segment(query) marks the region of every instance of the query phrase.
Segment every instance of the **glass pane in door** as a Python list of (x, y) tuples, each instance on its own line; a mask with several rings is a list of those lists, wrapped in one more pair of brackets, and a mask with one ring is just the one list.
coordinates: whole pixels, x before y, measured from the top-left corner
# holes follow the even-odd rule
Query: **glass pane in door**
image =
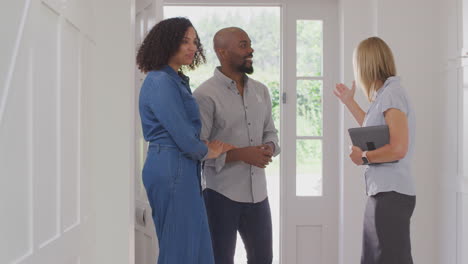
[(297, 76), (306, 77), (317, 77), (323, 75), (323, 21), (319, 20), (298, 20), (296, 23), (296, 31), (297, 35), (296, 39), (297, 43), (296, 50), (296, 57), (297, 61), (296, 66)]
[(318, 139), (305, 139), (303, 140), (297, 140), (296, 147), (296, 196), (322, 196), (322, 158), (322, 140)]
[(298, 80), (297, 83), (296, 118), (297, 136), (322, 136), (323, 118), (322, 93), (323, 80)]

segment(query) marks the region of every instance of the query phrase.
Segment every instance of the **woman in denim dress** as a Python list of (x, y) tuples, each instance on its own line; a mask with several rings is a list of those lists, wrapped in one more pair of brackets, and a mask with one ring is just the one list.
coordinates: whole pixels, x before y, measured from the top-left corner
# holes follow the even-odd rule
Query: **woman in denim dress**
[(148, 74), (141, 88), (139, 99), (139, 109), (144, 137), (149, 143), (147, 158), (143, 170), (143, 181), (152, 210), (152, 214), (159, 243), (159, 253), (158, 264), (214, 264), (211, 240), (208, 227), (206, 211), (201, 193), (200, 174), (200, 161), (217, 157), (233, 147), (218, 141), (202, 142), (199, 138), (201, 126), (198, 106), (190, 90), (188, 78), (182, 72), (183, 68), (193, 69), (204, 61), (203, 50), (196, 32), (189, 20), (184, 18), (172, 18), (161, 21), (153, 27), (144, 40), (138, 52), (137, 61), (140, 70)]
[(366, 166), (365, 174), (366, 190), (368, 197), (364, 217), (363, 242), (361, 264), (413, 264), (410, 237), (410, 220), (414, 210), (416, 201), (414, 181), (411, 172), (411, 159), (413, 154), (415, 134), (415, 114), (405, 89), (401, 86), (399, 77), (396, 77), (396, 69), (392, 52), (386, 43), (378, 37), (372, 37), (360, 42), (354, 53), (354, 68), (355, 76), (371, 104), (365, 113), (354, 99), (355, 83), (350, 89), (343, 84), (337, 84), (334, 93), (348, 109), (361, 126), (369, 126), (388, 125), (390, 137), (389, 144), (372, 151), (364, 151), (353, 145), (350, 158), (357, 165), (362, 165)]

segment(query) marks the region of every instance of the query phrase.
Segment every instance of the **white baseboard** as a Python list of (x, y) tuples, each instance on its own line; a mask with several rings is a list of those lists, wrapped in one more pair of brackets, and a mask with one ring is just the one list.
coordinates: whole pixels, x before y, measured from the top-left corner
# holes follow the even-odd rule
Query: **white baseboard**
[(457, 196), (456, 200), (457, 206), (456, 205), (457, 210), (456, 231), (456, 264), (464, 264), (468, 263), (468, 192), (457, 192)]

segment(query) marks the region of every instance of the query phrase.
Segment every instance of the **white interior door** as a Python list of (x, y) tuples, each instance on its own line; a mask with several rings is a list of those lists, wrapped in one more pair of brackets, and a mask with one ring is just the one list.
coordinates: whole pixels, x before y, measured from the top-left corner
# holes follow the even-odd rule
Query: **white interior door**
[[(135, 111), (136, 115), (135, 120), (136, 150), (135, 171), (134, 175), (135, 179), (135, 207), (136, 211), (135, 232), (135, 264), (152, 264), (156, 263), (159, 250), (154, 224), (151, 214), (151, 208), (147, 198), (146, 190), (143, 185), (141, 175), (145, 159), (146, 159), (147, 145), (142, 135), (141, 124), (138, 108), (138, 102), (135, 102), (136, 109)], [(162, 12), (161, 6), (158, 9), (158, 1), (150, 0), (137, 0), (136, 5), (135, 34), (135, 55), (149, 30), (155, 25), (158, 17), (158, 11)], [(138, 94), (145, 77), (145, 75), (135, 67), (135, 97), (138, 101)]]
[(461, 144), (462, 148), (459, 152), (461, 156), (461, 161), (460, 166), (462, 166), (462, 175), (463, 187), (462, 192), (458, 196), (458, 201), (461, 206), (457, 208), (459, 217), (458, 225), (458, 233), (460, 238), (458, 252), (459, 252), (457, 264), (468, 263), (468, 62), (464, 67), (464, 83), (462, 91), (463, 95), (462, 106), (461, 104), (462, 112), (462, 123)]
[(282, 204), (281, 216), (282, 224), (282, 263), (308, 264), (313, 263), (331, 264), (338, 263), (338, 200), (340, 191), (339, 184), (338, 103), (331, 92), (338, 77), (338, 2), (321, 0), (316, 1), (294, 0), (284, 2), (284, 46), (283, 50), (284, 72), (282, 126)]
[[(460, 60), (460, 66), (458, 70), (458, 86), (457, 92), (459, 96), (457, 96), (458, 102), (458, 122), (459, 126), (458, 139), (458, 160), (459, 184), (456, 196), (456, 217), (456, 227), (457, 246), (456, 250), (457, 254), (456, 259), (456, 264), (468, 263), (468, 61), (466, 57), (462, 57)], [(468, 55), (468, 52), (462, 55)]]
[(92, 87), (93, 54), (95, 47), (91, 26), (93, 22), (92, 1), (24, 0), (2, 2), (0, 12), (2, 19), (2, 46), (0, 52), (0, 199), (2, 216), (0, 226), (0, 263), (34, 263), (38, 264), (93, 263), (94, 246), (93, 219), (92, 180), (87, 176), (84, 164), (86, 160), (83, 148), (83, 91)]
[(464, 0), (457, 0), (457, 19), (458, 25), (456, 33), (458, 42), (456, 46), (457, 50), (455, 54), (458, 55), (456, 59), (448, 62), (449, 67), (447, 68), (449, 75), (449, 87), (456, 87), (456, 91), (451, 95), (453, 99), (453, 105), (457, 106), (457, 119), (454, 123), (458, 124), (458, 138), (456, 138), (458, 159), (457, 178), (454, 184), (457, 188), (456, 199), (456, 248), (456, 264), (468, 263), (468, 1)]
[(458, 236), (457, 259), (457, 264), (468, 262), (468, 0), (459, 0), (462, 8), (457, 12), (461, 13), (461, 21), (458, 34), (462, 36), (458, 39), (463, 43), (459, 43), (462, 52), (461, 66), (462, 70), (458, 85), (459, 96), (458, 106), (459, 104), (459, 128), (460, 126), (458, 142), (459, 140), (459, 157), (458, 161), (459, 165), (459, 170), (463, 187), (461, 189), (457, 196), (457, 211), (458, 221), (457, 232)]

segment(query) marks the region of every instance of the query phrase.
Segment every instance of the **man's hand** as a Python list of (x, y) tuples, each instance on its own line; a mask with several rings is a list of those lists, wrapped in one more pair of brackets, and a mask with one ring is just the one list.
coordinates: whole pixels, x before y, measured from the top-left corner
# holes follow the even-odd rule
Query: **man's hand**
[(271, 158), (273, 154), (271, 150), (269, 149), (265, 149), (265, 145), (259, 145), (261, 146), (244, 147), (246, 148), (237, 149), (239, 157), (240, 160), (246, 163), (263, 169), (264, 168), (271, 162)]
[(263, 148), (262, 149), (266, 150), (270, 152), (270, 156), (273, 156), (274, 152), (272, 146), (269, 144), (264, 144), (259, 146)]

